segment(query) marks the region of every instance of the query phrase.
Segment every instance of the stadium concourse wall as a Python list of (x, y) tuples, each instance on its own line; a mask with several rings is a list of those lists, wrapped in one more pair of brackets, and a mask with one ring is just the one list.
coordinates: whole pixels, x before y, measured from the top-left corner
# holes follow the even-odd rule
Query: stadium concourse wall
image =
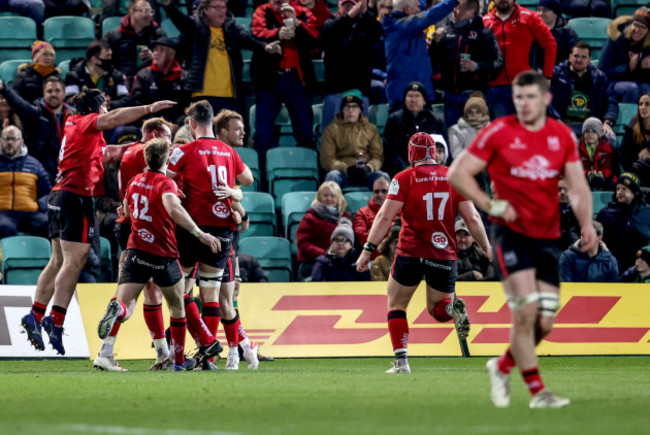
[[(344, 283), (279, 283), (243, 284), (239, 299), (241, 319), (250, 337), (263, 345), (263, 353), (276, 357), (336, 357), (387, 356), (391, 354), (391, 346), (386, 324), (386, 284), (378, 282), (348, 282)], [(555, 329), (538, 348), (539, 355), (650, 355), (650, 289), (645, 284), (562, 284), (561, 308), (557, 316)], [(472, 356), (496, 355), (503, 352), (508, 343), (510, 315), (500, 283), (485, 282), (481, 283), (457, 283), (457, 292), (466, 302), (472, 328), (467, 341)], [(93, 358), (101, 347), (96, 328), (108, 302), (115, 292), (116, 284), (80, 284), (67, 315), (65, 330), (66, 357)], [(46, 337), (46, 352), (36, 352), (20, 332), (20, 318), (28, 311), (34, 292), (33, 286), (0, 286), (0, 357), (55, 357)], [(461, 351), (452, 323), (438, 324), (427, 314), (423, 286), (419, 287), (407, 312), (410, 325), (409, 354), (413, 356), (461, 356)], [(121, 329), (114, 349), (119, 359), (153, 359), (155, 355), (142, 314), (142, 296), (135, 314)], [(225, 340), (221, 326), (219, 339)]]

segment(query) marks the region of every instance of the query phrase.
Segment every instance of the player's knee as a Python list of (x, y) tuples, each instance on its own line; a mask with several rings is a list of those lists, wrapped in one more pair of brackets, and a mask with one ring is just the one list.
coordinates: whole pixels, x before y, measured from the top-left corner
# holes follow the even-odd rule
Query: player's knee
[(556, 314), (560, 307), (559, 294), (550, 292), (543, 292), (539, 294), (539, 300), (538, 311), (541, 317), (547, 317), (551, 319), (551, 324), (556, 315)]
[(535, 323), (537, 317), (539, 296), (538, 292), (520, 296), (508, 296), (508, 304), (512, 313), (512, 320), (513, 326), (517, 329), (532, 329)]
[(199, 287), (202, 288), (213, 289), (217, 289), (221, 287), (221, 283), (223, 275), (223, 270), (215, 272), (205, 272), (201, 271), (199, 281)]

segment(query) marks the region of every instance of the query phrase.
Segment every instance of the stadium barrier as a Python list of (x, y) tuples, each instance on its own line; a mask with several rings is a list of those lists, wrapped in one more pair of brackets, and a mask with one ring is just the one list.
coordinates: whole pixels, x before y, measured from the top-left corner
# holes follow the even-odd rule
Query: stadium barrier
[[(391, 347), (386, 325), (386, 306), (385, 283), (371, 282), (367, 283), (281, 283), (243, 284), (239, 300), (240, 316), (250, 338), (263, 345), (263, 352), (274, 357), (330, 357), (391, 356)], [(561, 295), (562, 307), (557, 315), (556, 328), (538, 348), (539, 355), (650, 355), (650, 292), (644, 284), (590, 284), (563, 284)], [(472, 328), (467, 341), (472, 356), (488, 356), (503, 353), (508, 341), (510, 316), (503, 292), (498, 282), (457, 283), (457, 292), (466, 302)], [(460, 347), (452, 323), (438, 324), (427, 314), (424, 296), (424, 286), (419, 287), (407, 312), (410, 325), (409, 354), (413, 356), (461, 356)], [(102, 344), (96, 334), (97, 324), (115, 290), (115, 284), (84, 284), (78, 286), (78, 298), (87, 334), (90, 355), (94, 357)], [(154, 353), (142, 313), (142, 296), (135, 314), (122, 326), (114, 351), (119, 359), (153, 359)], [(12, 330), (19, 330), (20, 317), (27, 311), (24, 304), (18, 309), (4, 307)], [(19, 356), (47, 356), (30, 350), (24, 336), (17, 337), (17, 331), (12, 333), (12, 344), (15, 336), (23, 352)], [(24, 287), (21, 294), (33, 296), (33, 287)], [(66, 323), (66, 334), (76, 334), (74, 326)], [(220, 325), (219, 338), (224, 342), (223, 329)], [(0, 287), (0, 295), (6, 295), (5, 288)], [(71, 339), (65, 336), (66, 350)], [(188, 335), (188, 348), (194, 342)], [(166, 322), (169, 315), (164, 307)]]

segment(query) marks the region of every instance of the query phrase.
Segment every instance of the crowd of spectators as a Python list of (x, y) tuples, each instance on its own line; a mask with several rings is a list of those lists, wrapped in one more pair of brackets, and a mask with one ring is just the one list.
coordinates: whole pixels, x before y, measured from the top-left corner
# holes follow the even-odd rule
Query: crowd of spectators
[[(574, 17), (613, 17), (608, 0), (541, 0), (536, 12), (517, 4), (515, 0), (438, 0), (340, 0), (336, 5), (322, 0), (271, 0), (267, 2), (227, 2), (223, 0), (197, 0), (180, 7), (175, 0), (131, 0), (117, 27), (102, 33), (98, 24), (97, 39), (89, 44), (83, 57), (72, 59), (66, 74), (57, 65), (56, 45), (37, 39), (31, 47), (31, 61), (19, 66), (12, 84), (0, 83), (0, 120), (2, 124), (0, 163), (0, 200), (0, 238), (23, 232), (46, 237), (44, 200), (57, 175), (57, 164), (68, 107), (65, 100), (85, 89), (98, 88), (112, 109), (167, 99), (180, 103), (160, 114), (171, 123), (176, 144), (194, 140), (185, 123), (184, 109), (190, 102), (207, 99), (217, 113), (223, 108), (242, 114), (236, 144), (257, 150), (262, 178), (266, 173), (265, 151), (278, 145), (276, 118), (285, 105), (297, 146), (318, 149), (322, 183), (296, 234), (300, 277), (318, 280), (386, 279), (399, 229), (398, 221), (375, 254), (371, 274), (360, 276), (351, 267), (386, 196), (391, 177), (408, 167), (407, 143), (417, 131), (432, 134), (438, 147), (437, 163), (447, 166), (494, 117), (513, 113), (510, 82), (519, 72), (536, 67), (550, 80), (553, 98), (548, 115), (561, 120), (575, 132), (586, 177), (593, 191), (612, 192), (612, 201), (598, 213), (597, 231), (602, 240), (595, 252), (581, 253), (577, 224), (560, 185), (559, 202), (562, 219), (563, 278), (570, 280), (647, 280), (650, 233), (650, 209), (645, 197), (650, 181), (650, 6), (641, 6), (631, 15), (614, 16), (607, 29), (608, 38), (596, 63), (592, 47), (567, 25)], [(93, 15), (87, 0), (28, 0), (2, 3), (0, 10), (32, 17), (42, 35), (42, 21), (54, 15)], [(460, 280), (493, 280), (493, 269), (460, 220), (457, 226)], [(140, 140), (140, 122), (104, 132), (109, 145)], [(349, 189), (373, 191), (367, 206), (355, 212), (347, 209), (343, 193)], [(635, 115), (615, 132), (620, 103), (638, 105)], [(388, 114), (382, 125), (371, 122), (368, 105), (387, 104)], [(118, 1), (106, 0), (96, 22), (120, 13)], [(161, 13), (181, 32), (177, 39), (168, 36), (160, 22)], [(322, 102), (322, 124), (315, 126), (312, 103)], [(107, 177), (116, 178), (118, 163), (106, 160)], [(115, 205), (110, 184), (105, 182), (107, 210)], [(314, 62), (322, 62), (325, 71), (319, 84)], [(243, 26), (233, 16), (250, 16), (250, 27)], [(479, 183), (488, 193), (491, 185), (485, 174)], [(250, 81), (245, 80), (244, 64), (250, 67)], [(599, 269), (603, 258), (608, 262), (607, 273)], [(256, 107), (254, 120), (248, 116), (252, 103)]]

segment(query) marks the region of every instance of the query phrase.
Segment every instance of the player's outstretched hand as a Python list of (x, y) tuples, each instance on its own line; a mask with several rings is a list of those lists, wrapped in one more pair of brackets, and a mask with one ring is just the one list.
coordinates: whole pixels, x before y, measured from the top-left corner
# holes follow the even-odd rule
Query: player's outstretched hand
[(153, 103), (151, 107), (151, 113), (155, 113), (172, 107), (177, 104), (176, 102), (168, 100), (164, 100)]
[(371, 255), (372, 254), (365, 250), (362, 250), (361, 254), (356, 262), (356, 268), (358, 272), (364, 272), (368, 269), (368, 265)]
[(202, 233), (198, 238), (200, 241), (210, 247), (211, 251), (216, 254), (217, 253), (221, 251), (221, 245), (220, 240), (210, 234), (206, 233)]
[(581, 235), (580, 252), (586, 252), (593, 248), (598, 241), (597, 235), (595, 230), (592, 224), (589, 224), (581, 229)]

